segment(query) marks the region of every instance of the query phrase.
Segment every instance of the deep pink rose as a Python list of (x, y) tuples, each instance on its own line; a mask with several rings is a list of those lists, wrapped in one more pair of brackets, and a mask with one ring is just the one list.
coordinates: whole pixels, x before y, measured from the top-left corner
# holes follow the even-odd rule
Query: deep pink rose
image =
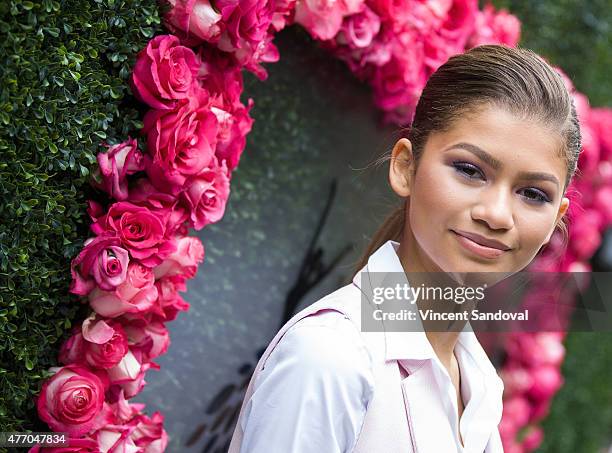
[(167, 0), (171, 8), (164, 18), (164, 20), (169, 29), (182, 38), (186, 45), (194, 46), (204, 41), (214, 43), (218, 41), (222, 30), (221, 15), (214, 7), (209, 0)]
[(130, 202), (137, 205), (146, 207), (151, 211), (157, 213), (159, 217), (166, 218), (166, 236), (171, 237), (176, 233), (182, 234), (184, 224), (189, 216), (185, 208), (180, 205), (178, 197), (168, 193), (158, 191), (151, 183), (148, 178), (139, 178), (136, 182), (130, 194)]
[(97, 154), (98, 168), (94, 174), (94, 180), (93, 185), (107, 192), (111, 198), (118, 200), (124, 200), (128, 198), (128, 189), (127, 176), (144, 170), (144, 162), (142, 153), (138, 148), (136, 139), (129, 138), (127, 141), (110, 147), (105, 153), (101, 152)]
[(563, 384), (564, 380), (557, 366), (549, 365), (544, 365), (536, 368), (531, 371), (533, 379), (533, 384), (529, 391), (529, 395), (536, 400), (543, 400), (548, 399), (554, 395)]
[(575, 254), (578, 260), (586, 260), (590, 259), (601, 243), (601, 235), (600, 231), (603, 223), (603, 214), (593, 209), (589, 209), (584, 212), (573, 217), (569, 228), (570, 232), (570, 238), (569, 243), (570, 247)]
[(216, 0), (215, 4), (221, 13), (225, 24), (225, 28), (218, 43), (219, 49), (232, 55), (238, 64), (248, 70), (254, 72), (256, 76), (262, 80), (267, 79), (267, 73), (258, 63), (263, 62), (274, 62), (279, 60), (278, 48), (272, 43), (273, 35), (269, 30), (275, 9), (275, 2), (271, 0)]
[(341, 28), (343, 19), (346, 16), (360, 12), (364, 4), (364, 0), (304, 0), (297, 2), (295, 12), (295, 22), (301, 24), (315, 39), (326, 40), (334, 38)]
[(149, 267), (156, 266), (174, 250), (171, 242), (166, 239), (166, 226), (170, 213), (163, 215), (158, 212), (154, 212), (145, 207), (135, 205), (129, 202), (117, 202), (112, 205), (104, 216), (100, 217), (91, 226), (92, 231), (97, 235), (106, 234), (115, 234), (121, 239), (121, 243), (129, 252), (132, 258), (136, 258), (143, 264)]
[(125, 313), (141, 313), (150, 309), (156, 301), (158, 295), (157, 290), (154, 284), (154, 276), (151, 269), (139, 263), (130, 263), (126, 279), (124, 283), (111, 292), (94, 289), (89, 296), (89, 301), (90, 305), (94, 311), (102, 316), (111, 317), (116, 317)]
[(66, 432), (71, 436), (79, 437), (98, 428), (107, 422), (112, 413), (109, 406), (105, 406), (104, 400), (105, 386), (100, 377), (82, 365), (67, 365), (61, 368), (55, 367), (50, 369), (56, 372), (51, 378), (44, 382), (37, 400), (37, 408), (40, 419), (47, 423), (51, 429), (57, 432)]
[(530, 452), (535, 450), (539, 447), (543, 440), (544, 436), (543, 430), (540, 426), (534, 425), (529, 427), (527, 432), (523, 440), (523, 444), (525, 451)]
[(336, 41), (342, 45), (347, 45), (352, 48), (365, 48), (371, 45), (374, 38), (380, 30), (381, 24), (379, 16), (373, 12), (370, 8), (364, 5), (361, 12), (345, 17), (340, 31), (336, 36)]
[(174, 110), (151, 110), (145, 115), (143, 132), (147, 134), (148, 154), (145, 158), (147, 173), (153, 184), (161, 191), (175, 194), (179, 192), (189, 176), (197, 174), (209, 165), (215, 153), (217, 138), (218, 121), (216, 117), (211, 111), (208, 99), (208, 95), (204, 95), (202, 90), (199, 96), (193, 98), (189, 101), (181, 101)]
[(243, 89), (243, 81), (241, 67), (231, 62), (227, 57), (220, 55), (219, 51), (201, 48), (201, 58), (204, 62), (200, 73), (202, 86), (211, 94), (211, 110), (216, 116), (218, 123), (216, 155), (219, 160), (225, 159), (230, 172), (236, 167), (246, 144), (246, 136), (252, 128), (253, 120), (248, 114), (254, 104), (253, 100), (249, 99), (246, 107), (240, 100)]
[(518, 18), (504, 9), (497, 11), (491, 3), (487, 3), (482, 10), (476, 13), (476, 23), (473, 33), (468, 39), (467, 48), (485, 44), (504, 44), (514, 48), (520, 40), (521, 24)]
[(598, 210), (603, 214), (604, 224), (608, 225), (612, 224), (612, 185), (606, 185), (608, 186), (603, 186), (597, 189), (594, 196), (594, 208)]
[(131, 85), (136, 97), (154, 109), (172, 109), (178, 100), (185, 99), (191, 96), (196, 88), (196, 78), (200, 65), (198, 58), (190, 48), (180, 45), (178, 37), (171, 35), (159, 35), (150, 40), (145, 49), (139, 52), (131, 79)]
[(197, 267), (204, 259), (204, 246), (199, 238), (191, 236), (176, 238), (176, 251), (165, 260), (160, 265), (153, 269), (156, 280), (170, 276), (181, 275), (188, 279), (194, 277), (197, 271)]
[(181, 193), (181, 200), (190, 212), (190, 226), (198, 230), (209, 224), (216, 222), (223, 217), (230, 189), (230, 181), (226, 163), (223, 161), (219, 164), (215, 157), (213, 165), (189, 180), (185, 191)]
[(612, 126), (612, 108), (594, 108), (590, 110), (589, 121), (599, 140), (600, 144), (601, 160), (605, 162), (609, 162), (612, 161)]
[(129, 260), (129, 254), (121, 245), (120, 238), (112, 234), (103, 234), (86, 241), (84, 247), (77, 257), (72, 261), (71, 266), (72, 281), (70, 287), (70, 292), (79, 295), (88, 295), (96, 285), (105, 290), (111, 290), (122, 283), (126, 277)]

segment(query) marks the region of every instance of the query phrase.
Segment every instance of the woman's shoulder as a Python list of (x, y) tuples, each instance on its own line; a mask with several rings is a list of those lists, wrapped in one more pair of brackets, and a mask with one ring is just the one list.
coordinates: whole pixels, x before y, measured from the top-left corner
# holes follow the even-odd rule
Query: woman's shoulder
[(353, 382), (371, 389), (374, 383), (372, 367), (372, 359), (364, 341), (356, 325), (344, 313), (331, 309), (324, 309), (300, 319), (288, 328), (269, 357), (269, 361), (274, 365), (281, 363), (285, 366), (298, 370), (314, 379), (324, 379), (339, 382)]

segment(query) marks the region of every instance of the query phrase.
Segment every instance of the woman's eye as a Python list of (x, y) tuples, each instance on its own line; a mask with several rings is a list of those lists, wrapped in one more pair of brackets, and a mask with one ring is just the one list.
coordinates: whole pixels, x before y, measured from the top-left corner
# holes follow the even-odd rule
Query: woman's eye
[(477, 179), (478, 175), (485, 177), (479, 168), (472, 164), (465, 162), (455, 162), (452, 164), (456, 171), (460, 173), (461, 175), (470, 179)]
[(531, 202), (535, 202), (539, 204), (546, 203), (551, 201), (547, 194), (540, 190), (531, 188), (523, 189), (523, 196)]

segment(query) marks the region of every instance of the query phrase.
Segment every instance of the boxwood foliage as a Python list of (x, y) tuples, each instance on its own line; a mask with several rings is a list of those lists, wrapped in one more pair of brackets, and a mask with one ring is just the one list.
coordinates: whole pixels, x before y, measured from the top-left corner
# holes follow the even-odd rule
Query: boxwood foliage
[(68, 293), (70, 278), (70, 261), (79, 251), (88, 235), (87, 201), (91, 191), (88, 180), (102, 142), (117, 143), (137, 134), (142, 116), (127, 83), (136, 54), (153, 36), (162, 32), (157, 4), (152, 0), (11, 0), (0, 2), (0, 321), (0, 431), (49, 430), (37, 420), (34, 400), (50, 366), (57, 366), (58, 349), (73, 323), (85, 316), (88, 308)]

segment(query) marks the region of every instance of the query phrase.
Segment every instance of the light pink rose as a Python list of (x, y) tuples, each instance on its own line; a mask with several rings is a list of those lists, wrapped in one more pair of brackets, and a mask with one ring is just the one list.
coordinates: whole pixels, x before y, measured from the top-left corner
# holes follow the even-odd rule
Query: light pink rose
[(164, 258), (174, 251), (173, 244), (166, 237), (166, 226), (170, 213), (161, 216), (159, 212), (154, 212), (145, 207), (139, 206), (129, 202), (118, 202), (111, 205), (107, 213), (99, 218), (91, 226), (92, 231), (97, 235), (116, 234), (121, 240), (122, 246), (128, 250), (132, 258), (138, 259), (143, 264), (149, 267), (155, 266), (162, 262)]
[(28, 453), (100, 453), (97, 441), (89, 437), (75, 438), (69, 437), (67, 442), (69, 446), (59, 447), (42, 447), (37, 445), (28, 450)]
[(295, 15), (294, 19), (296, 23), (301, 24), (315, 39), (326, 40), (334, 38), (341, 28), (343, 19), (346, 16), (360, 12), (364, 4), (364, 0), (301, 0), (296, 3)]
[(203, 262), (205, 253), (203, 244), (199, 238), (191, 236), (176, 238), (176, 251), (165, 260), (160, 265), (153, 269), (156, 280), (166, 277), (178, 275), (182, 275), (186, 278), (193, 278), (196, 274), (198, 265)]
[(215, 153), (218, 124), (216, 116), (210, 110), (208, 95), (204, 95), (203, 89), (197, 97), (179, 102), (174, 110), (151, 110), (145, 114), (143, 132), (147, 134), (148, 151), (149, 155), (145, 156), (146, 170), (152, 183), (161, 191), (175, 194), (179, 192), (189, 176), (197, 174), (209, 165)]
[(221, 14), (215, 8), (209, 0), (168, 0), (162, 3), (169, 3), (171, 8), (164, 18), (166, 26), (178, 36), (182, 38), (184, 44), (192, 47), (204, 41), (214, 43), (218, 41), (222, 30)]
[(186, 189), (181, 194), (181, 199), (183, 203), (188, 209), (190, 213), (190, 226), (198, 230), (209, 224), (216, 222), (223, 217), (230, 189), (230, 181), (226, 163), (223, 161), (219, 164), (215, 157), (213, 165), (189, 180)]
[(197, 88), (196, 83), (196, 78), (200, 65), (198, 58), (190, 48), (180, 45), (178, 37), (171, 35), (158, 35), (148, 42), (146, 47), (138, 53), (137, 60), (130, 80), (133, 91), (137, 98), (155, 109), (172, 109), (178, 100), (190, 97)]
[(505, 9), (501, 9), (497, 11), (491, 3), (487, 3), (482, 10), (476, 13), (476, 22), (473, 33), (468, 40), (467, 47), (469, 48), (485, 44), (504, 44), (514, 48), (520, 40), (521, 24), (520, 20)]
[(543, 400), (551, 398), (559, 389), (563, 384), (564, 380), (557, 366), (549, 365), (542, 365), (532, 370), (531, 372), (533, 379), (533, 384), (529, 391), (529, 395), (536, 400)]
[(275, 0), (275, 9), (271, 21), (271, 26), (275, 32), (280, 31), (287, 26), (293, 24), (293, 13), (296, 4), (296, 0)]
[(519, 364), (513, 363), (506, 366), (502, 369), (501, 374), (504, 384), (504, 396), (511, 396), (517, 394), (521, 394), (529, 390), (533, 384), (533, 379), (528, 370)]
[(106, 426), (102, 429), (96, 432), (96, 437), (102, 451), (111, 453), (128, 452), (134, 452), (163, 453), (167, 447), (168, 439), (167, 434), (163, 428), (163, 415), (157, 411), (151, 418), (141, 413), (136, 414), (131, 420), (121, 425), (115, 424)]
[(352, 48), (366, 48), (370, 46), (375, 36), (379, 33), (381, 26), (381, 22), (379, 16), (373, 12), (370, 8), (364, 5), (361, 12), (345, 17), (341, 28), (339, 32), (336, 36), (336, 41), (342, 45), (347, 45)]
[(169, 333), (163, 322), (155, 321), (148, 321), (141, 319), (132, 319), (126, 324), (125, 329), (130, 341), (130, 348), (142, 362), (149, 362), (155, 358), (166, 353), (170, 343)]
[(143, 155), (138, 148), (136, 139), (129, 138), (126, 142), (109, 147), (106, 153), (99, 152), (97, 155), (98, 168), (94, 174), (93, 185), (105, 191), (112, 198), (119, 200), (125, 200), (128, 196), (128, 187), (127, 176), (144, 170), (144, 164)]
[(151, 269), (139, 263), (130, 263), (126, 280), (122, 285), (118, 286), (116, 290), (111, 292), (96, 289), (90, 293), (89, 298), (90, 305), (94, 311), (102, 316), (111, 317), (111, 318), (119, 316), (125, 313), (141, 313), (150, 309), (156, 301), (158, 294), (156, 286), (154, 284), (154, 276)]
[(104, 403), (105, 386), (100, 377), (85, 367), (78, 365), (67, 365), (61, 368), (55, 367), (50, 370), (57, 371), (51, 378), (44, 382), (37, 400), (37, 408), (40, 419), (49, 425), (51, 429), (57, 432), (65, 432), (72, 436), (79, 437), (98, 428), (107, 422), (112, 415), (111, 408)]
[(88, 295), (96, 285), (105, 290), (111, 290), (122, 283), (126, 277), (129, 260), (129, 254), (121, 245), (120, 238), (111, 233), (88, 239), (78, 256), (72, 261), (71, 266), (72, 281), (70, 287), (70, 292), (79, 295)]
[(142, 363), (139, 371), (134, 379), (129, 378), (134, 375), (138, 363), (140, 363), (136, 355), (130, 352), (126, 357), (128, 357), (125, 362), (120, 364), (121, 368), (114, 370), (117, 381), (111, 385), (108, 393), (110, 401), (116, 401), (120, 392), (123, 391), (127, 399), (131, 398), (138, 394), (143, 389), (146, 384), (145, 376), (148, 369), (153, 369), (160, 370), (159, 365), (154, 362)]
[(121, 423), (125, 423), (129, 421), (135, 416), (139, 414), (145, 407), (145, 403), (129, 403), (125, 398), (123, 389), (120, 389), (118, 393), (117, 400), (110, 405), (115, 415), (116, 420)]

